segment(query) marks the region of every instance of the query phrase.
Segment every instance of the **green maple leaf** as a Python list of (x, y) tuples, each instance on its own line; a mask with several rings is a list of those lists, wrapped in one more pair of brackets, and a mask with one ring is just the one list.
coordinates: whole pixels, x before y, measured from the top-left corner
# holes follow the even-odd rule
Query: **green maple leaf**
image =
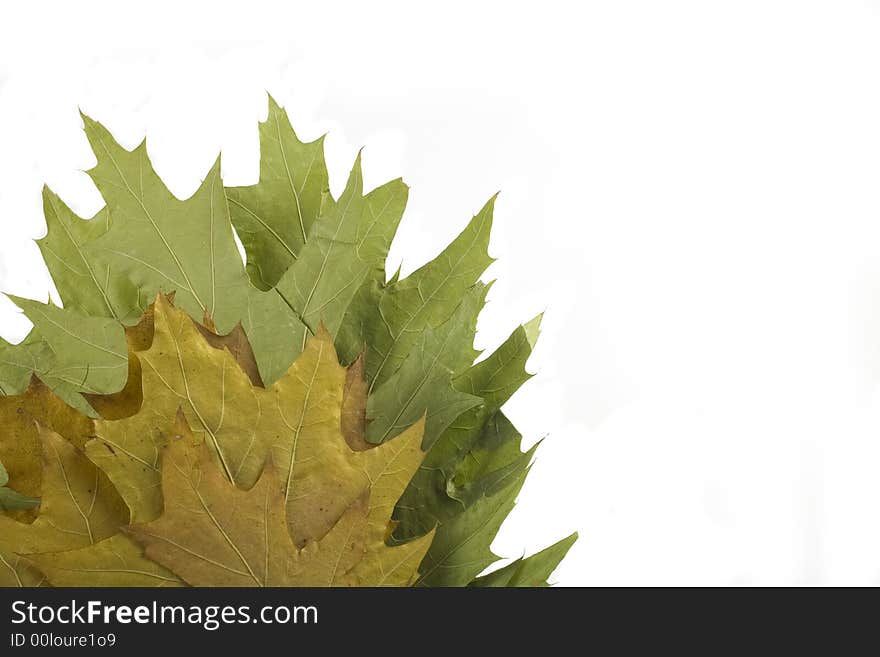
[[(421, 584), (427, 585), (458, 586), (466, 584), (483, 569), (496, 560), (489, 547), (503, 519), (510, 511), (538, 444), (525, 452), (521, 452), (521, 435), (501, 411), (501, 407), (531, 375), (526, 372), (525, 365), (537, 340), (541, 316), (516, 329), (495, 352), (454, 379), (453, 387), (482, 398), (483, 404), (464, 413), (440, 437), (397, 506), (394, 517), (399, 524), (393, 535), (393, 542), (404, 542), (429, 531), (437, 524), (441, 527), (423, 565)], [(527, 559), (518, 576), (512, 566), (478, 585), (527, 585), (516, 583), (531, 582), (542, 572), (538, 566), (548, 567), (559, 550), (550, 549)], [(471, 535), (475, 527), (480, 527), (476, 539)]]
[(11, 344), (0, 338), (0, 395), (13, 395), (24, 392), (33, 373), (38, 373), (46, 370), (54, 359), (54, 355), (48, 345), (40, 340), (32, 341), (26, 340), (18, 344)]
[(127, 346), (122, 325), (110, 318), (87, 316), (72, 310), (17, 297), (6, 295), (21, 308), (34, 325), (33, 331), (17, 349), (19, 362), (31, 362), (31, 370), (27, 373), (19, 366), (13, 392), (21, 392), (23, 379), (31, 373), (36, 375), (68, 403), (87, 415), (95, 416), (95, 412), (80, 393), (104, 394), (117, 392), (124, 387), (128, 374)]
[(576, 540), (576, 533), (546, 549), (527, 558), (517, 560), (505, 567), (482, 577), (476, 576), (500, 558), (491, 551), (491, 546), (503, 522), (512, 510), (528, 472), (527, 468), (521, 471), (500, 490), (493, 494), (480, 497), (464, 511), (438, 528), (433, 542), (420, 567), (417, 586), (452, 587), (466, 586), (485, 587), (547, 586), (547, 580)]
[(313, 333), (321, 322), (335, 336), (355, 295), (371, 273), (382, 267), (406, 204), (408, 189), (399, 178), (364, 195), (360, 154), (355, 162), (344, 191), (339, 200), (312, 227), (308, 241), (301, 250), (297, 259), (281, 279), (275, 289)]
[(472, 350), (473, 337), (476, 329), (476, 318), (488, 288), (480, 283), (469, 290), (453, 315), (437, 329), (429, 328), (423, 331), (420, 341), (414, 346), (398, 371), (373, 393), (368, 402), (367, 417), (370, 421), (366, 434), (367, 441), (378, 445), (393, 437), (427, 411), (428, 418), (423, 447), (428, 451), (440, 435), (460, 414), (482, 403), (479, 397), (455, 389), (452, 385), (452, 376), (471, 355), (461, 353)]
[(344, 191), (338, 202), (313, 225), (308, 241), (296, 260), (275, 288), (313, 333), (321, 322), (335, 335), (347, 311), (352, 299), (372, 270), (381, 266), (384, 262), (406, 205), (408, 189), (399, 178), (375, 189), (364, 197), (360, 155), (358, 155)]
[(85, 130), (97, 157), (97, 164), (89, 173), (106, 202), (112, 220), (110, 228), (87, 246), (95, 258), (134, 282), (138, 289), (141, 311), (160, 292), (174, 292), (176, 304), (198, 321), (207, 321), (221, 333), (228, 333), (240, 322), (249, 336), (263, 379), (269, 382), (280, 376), (298, 352), (297, 342), (289, 340), (289, 333), (304, 333), (298, 319), (277, 295), (257, 289), (250, 282), (235, 245), (226, 198), (220, 179), (219, 158), (193, 196), (183, 201), (173, 196), (152, 168), (144, 141), (133, 152), (122, 148), (100, 124), (84, 116)]
[[(434, 259), (402, 280), (393, 280), (383, 287), (373, 284), (358, 296), (359, 304), (350, 308), (346, 324), (347, 343), (340, 346), (342, 356), (351, 359), (366, 346), (366, 376), (372, 391), (392, 377), (401, 366), (419, 339), (424, 330), (436, 327), (448, 320), (456, 310), (465, 294), (477, 281), (492, 259), (487, 252), (494, 207), (494, 196), (449, 246)], [(468, 364), (478, 355), (472, 350), (472, 338), (470, 344), (460, 346), (470, 350)]]
[[(20, 346), (0, 341), (0, 394), (21, 393), (34, 372), (69, 404), (90, 415), (97, 415), (80, 393), (86, 393), (107, 420), (131, 416), (124, 399), (140, 400), (141, 369), (126, 366), (126, 347), (119, 324), (135, 324), (157, 292), (175, 293), (175, 305), (209, 328), (232, 336), (211, 338), (235, 354), (234, 340), (247, 344), (251, 365), (243, 366), (254, 385), (270, 391), (323, 323), (343, 363), (353, 363), (341, 402), (342, 433), (351, 448), (368, 454), (426, 415), (423, 446), (430, 451), (396, 506), (391, 546), (425, 535), (437, 524), (436, 539), (419, 569), (421, 585), (519, 586), (543, 584), (573, 538), (478, 579), (479, 573), (497, 559), (488, 547), (515, 500), (535, 450), (521, 451), (521, 436), (500, 408), (529, 377), (524, 368), (537, 336), (538, 319), (518, 328), (498, 350), (476, 366), (473, 344), (477, 317), (488, 289), (478, 280), (492, 260), (487, 252), (494, 205), (493, 197), (452, 243), (433, 260), (402, 280), (397, 272), (385, 283), (385, 259), (406, 205), (408, 189), (399, 179), (364, 194), (359, 155), (340, 200), (329, 195), (322, 139), (307, 144), (299, 141), (284, 111), (270, 97), (268, 119), (260, 125), (260, 178), (257, 186), (223, 189), (218, 160), (193, 196), (182, 201), (172, 195), (150, 165), (145, 142), (130, 152), (119, 145), (101, 125), (82, 117), (98, 163), (89, 173), (108, 205), (90, 220), (80, 219), (49, 190), (43, 191), (48, 233), (39, 243), (65, 308), (17, 299), (36, 327)], [(115, 554), (120, 564), (141, 565), (142, 553), (125, 537), (113, 536), (114, 546), (94, 545), (40, 559), (51, 581), (75, 582), (78, 560), (99, 566)], [(180, 583), (164, 571), (145, 567), (146, 583)], [(127, 494), (137, 496), (142, 478), (115, 473)], [(233, 235), (233, 223), (246, 250), (247, 266), (239, 258)], [(116, 399), (93, 397), (121, 390), (129, 370), (134, 378)], [(105, 584), (120, 583), (111, 571), (100, 571)], [(387, 566), (372, 561), (370, 580)], [(16, 566), (18, 579), (29, 579), (25, 566)], [(148, 341), (134, 351), (149, 349)]]
[(500, 558), (491, 551), (490, 547), (504, 521), (514, 507), (516, 498), (522, 487), (527, 471), (523, 471), (501, 491), (491, 496), (482, 497), (460, 514), (438, 527), (433, 542), (420, 567), (417, 586), (466, 586), (484, 570)]
[(246, 290), (242, 285), (243, 269), (235, 265), (239, 262), (233, 238), (220, 177), (219, 157), (193, 196), (183, 201), (177, 199), (165, 186), (150, 164), (145, 140), (131, 152), (117, 143), (103, 126), (83, 114), (85, 131), (97, 158), (97, 165), (88, 172), (107, 204), (107, 209), (113, 220), (108, 228), (89, 245), (90, 251), (115, 270), (129, 274), (145, 295), (147, 303), (159, 292), (175, 292), (177, 305), (197, 319), (210, 318), (221, 333), (229, 332), (239, 320), (239, 305)]
[(548, 586), (548, 579), (576, 541), (578, 537), (577, 533), (573, 533), (555, 544), (531, 556), (518, 559), (506, 566), (474, 580), (469, 586), (476, 587), (541, 587)]
[(51, 305), (8, 295), (11, 300), (21, 308), (34, 325), (36, 331), (56, 356), (50, 369), (40, 373), (48, 378), (75, 386), (80, 390), (96, 394), (117, 392), (122, 389), (127, 379), (127, 347), (123, 328), (117, 321), (100, 317), (90, 317)]
[(500, 347), (483, 361), (469, 368), (451, 382), (454, 389), (481, 399), (482, 403), (457, 417), (436, 442), (399, 504), (394, 517), (400, 523), (394, 534), (395, 541), (406, 541), (430, 531), (436, 523), (445, 523), (459, 514), (483, 494), (490, 493), (516, 474), (525, 470), (536, 448), (523, 453), (520, 449), (521, 436), (500, 410), (503, 405), (517, 389), (532, 376), (526, 372), (525, 366), (538, 337), (541, 316), (516, 329)]
[[(284, 112), (270, 96), (268, 118), (260, 126), (260, 180), (254, 186), (226, 188), (226, 195), (230, 202), (230, 215), (247, 253), (247, 268), (255, 285), (262, 289), (274, 289), (293, 313), (313, 334), (322, 322), (334, 337), (338, 334), (355, 296), (367, 281), (384, 276), (384, 263), (407, 201), (408, 189), (399, 178), (364, 195), (360, 154), (355, 163), (339, 202), (330, 197), (322, 138), (310, 143), (300, 142)], [(338, 344), (344, 355), (350, 352), (347, 336), (341, 336)], [(302, 345), (309, 335), (301, 330), (294, 338)]]
[(230, 204), (230, 216), (247, 254), (247, 268), (254, 285), (264, 290), (274, 287), (292, 264), (296, 261), (314, 223), (321, 212), (322, 198), (329, 195), (328, 175), (323, 152), (323, 137), (309, 143), (302, 143), (295, 133), (284, 110), (269, 96), (268, 120), (259, 124), (260, 156), (259, 184), (247, 187), (228, 187), (225, 192)]
[(110, 317), (128, 325), (136, 322), (141, 317), (142, 303), (135, 285), (106, 264), (95, 262), (88, 250), (88, 245), (107, 232), (110, 226), (110, 213), (107, 207), (102, 208), (95, 216), (87, 220), (81, 219), (52, 191), (45, 187), (43, 191), (43, 204), (48, 233), (37, 242), (65, 309), (75, 310), (92, 317)]

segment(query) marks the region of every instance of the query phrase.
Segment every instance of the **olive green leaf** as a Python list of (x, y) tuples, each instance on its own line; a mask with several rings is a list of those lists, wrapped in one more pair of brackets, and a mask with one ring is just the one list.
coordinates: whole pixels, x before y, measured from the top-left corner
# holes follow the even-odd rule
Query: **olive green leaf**
[(247, 289), (247, 300), (240, 321), (251, 345), (257, 363), (261, 378), (265, 384), (272, 384), (285, 372), (301, 351), (309, 335), (309, 330), (300, 320), (298, 316), (275, 291), (263, 292), (250, 285)]
[[(352, 311), (352, 321), (361, 323), (361, 340), (355, 349), (358, 353), (366, 344), (366, 373), (371, 392), (390, 379), (397, 371), (415, 347), (426, 329), (435, 328), (448, 320), (457, 309), (462, 299), (492, 261), (487, 252), (495, 199), (493, 197), (449, 246), (437, 257), (402, 280), (391, 283), (381, 291), (376, 310), (374, 300), (364, 297), (364, 303), (370, 304), (369, 321), (359, 318), (357, 310)], [(470, 343), (462, 354), (466, 363), (471, 363), (477, 355)]]
[(329, 191), (328, 175), (323, 152), (323, 137), (309, 143), (301, 142), (293, 130), (286, 113), (270, 95), (267, 120), (259, 124), (260, 158), (260, 175), (258, 184), (246, 187), (226, 187), (226, 195), (229, 201), (230, 216), (247, 254), (247, 269), (253, 284), (264, 291), (274, 287), (296, 259), (321, 211), (322, 196)]
[(414, 345), (399, 370), (370, 396), (367, 408), (368, 425), (366, 434), (367, 442), (379, 444), (393, 437), (427, 411), (427, 423), (423, 448), (429, 450), (440, 435), (460, 414), (482, 403), (481, 398), (452, 388), (451, 379), (467, 358), (462, 354), (472, 350), (473, 337), (476, 329), (476, 318), (488, 288), (478, 283), (467, 291), (456, 312), (439, 328), (427, 328), (422, 331), (419, 342)]
[(523, 454), (520, 449), (521, 436), (499, 409), (518, 388), (530, 378), (525, 366), (538, 337), (541, 315), (517, 328), (496, 351), (452, 380), (453, 389), (481, 398), (482, 403), (460, 415), (444, 432), (429, 451), (422, 466), (400, 501), (394, 517), (399, 524), (394, 533), (394, 541), (405, 541), (424, 534), (437, 524), (446, 522), (466, 509), (473, 501), (505, 484), (508, 479), (528, 466), (535, 448)]
[(56, 381), (74, 386), (77, 390), (97, 394), (118, 392), (126, 384), (128, 368), (127, 347), (123, 327), (115, 320), (99, 317), (86, 316), (74, 311), (35, 301), (7, 295), (17, 305), (21, 308), (34, 325), (35, 331), (49, 347), (55, 356), (53, 364), (46, 371), (38, 372), (44, 382), (50, 385)]
[(275, 289), (306, 326), (314, 333), (322, 322), (331, 335), (335, 336), (353, 298), (369, 275), (383, 266), (394, 234), (400, 221), (406, 204), (408, 189), (400, 179), (394, 180), (364, 195), (360, 153), (352, 169), (345, 189), (339, 200), (313, 226), (306, 243), (300, 251), (296, 260), (283, 276)]
[(93, 317), (109, 317), (126, 324), (134, 323), (139, 319), (142, 309), (137, 287), (118, 271), (113, 271), (109, 265), (96, 262), (87, 251), (87, 245), (108, 231), (110, 224), (110, 213), (107, 207), (102, 208), (95, 216), (87, 220), (80, 218), (56, 195), (48, 187), (44, 187), (43, 194), (44, 214), (47, 226), (47, 235), (36, 242), (39, 247), (65, 308)]
[(85, 130), (98, 162), (88, 173), (107, 204), (107, 210), (113, 219), (106, 231), (90, 243), (89, 248), (116, 271), (128, 273), (143, 293), (141, 303), (149, 303), (157, 292), (176, 291), (175, 303), (197, 319), (210, 318), (221, 333), (229, 332), (238, 321), (236, 304), (240, 304), (245, 290), (242, 284), (243, 269), (236, 251), (221, 183), (219, 157), (201, 185), (189, 200), (180, 201), (168, 190), (151, 165), (145, 141), (130, 152), (117, 143), (103, 126), (83, 114)]
[(515, 500), (524, 482), (527, 472), (522, 472), (502, 490), (491, 496), (483, 496), (462, 513), (437, 528), (434, 540), (419, 569), (418, 586), (466, 586), (486, 568), (500, 558), (489, 549), (503, 522), (515, 505)]
[(506, 566), (474, 580), (468, 586), (475, 587), (548, 587), (548, 579), (576, 541), (578, 537), (576, 532), (555, 544), (531, 556), (518, 559)]
[(180, 201), (168, 190), (150, 164), (145, 141), (131, 152), (120, 146), (103, 126), (83, 115), (85, 130), (97, 158), (97, 165), (88, 172), (104, 198), (112, 220), (107, 231), (88, 244), (87, 249), (98, 262), (134, 283), (138, 292), (138, 303), (143, 311), (158, 292), (175, 293), (175, 303), (197, 321), (207, 323), (220, 334), (227, 334), (240, 322), (249, 337), (263, 380), (270, 383), (285, 370), (303, 344), (290, 340), (290, 333), (305, 333), (294, 313), (274, 293), (261, 291), (251, 284), (235, 245), (226, 197), (220, 179), (219, 157), (198, 190), (188, 199)]
[(33, 374), (46, 371), (54, 360), (54, 355), (48, 345), (39, 339), (33, 340), (25, 339), (22, 343), (12, 344), (0, 338), (0, 395), (17, 395), (25, 390)]

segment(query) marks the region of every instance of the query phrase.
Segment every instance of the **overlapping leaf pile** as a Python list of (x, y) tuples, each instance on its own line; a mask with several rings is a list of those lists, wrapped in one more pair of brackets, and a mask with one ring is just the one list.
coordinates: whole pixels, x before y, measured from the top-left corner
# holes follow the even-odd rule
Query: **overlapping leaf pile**
[[(48, 234), (38, 242), (64, 307), (12, 297), (35, 326), (21, 345), (0, 342), (0, 520), (0, 585), (229, 586), (367, 585), (498, 586), (543, 585), (576, 537), (482, 577), (480, 573), (497, 559), (489, 547), (522, 487), (534, 450), (521, 452), (521, 437), (500, 408), (529, 377), (524, 367), (537, 337), (540, 317), (518, 327), (498, 349), (475, 365), (475, 325), (488, 288), (479, 279), (491, 260), (487, 252), (494, 198), (439, 256), (407, 277), (386, 279), (385, 261), (406, 204), (408, 188), (398, 179), (364, 194), (359, 155), (340, 198), (330, 195), (322, 141), (300, 143), (283, 110), (270, 99), (268, 120), (260, 125), (260, 180), (252, 187), (223, 188), (219, 158), (194, 196), (180, 201), (169, 192), (151, 166), (145, 143), (128, 152), (98, 123), (82, 117), (98, 163), (89, 173), (107, 204), (91, 221), (79, 218), (48, 189), (43, 193)], [(233, 227), (246, 251), (246, 265), (238, 255)]]

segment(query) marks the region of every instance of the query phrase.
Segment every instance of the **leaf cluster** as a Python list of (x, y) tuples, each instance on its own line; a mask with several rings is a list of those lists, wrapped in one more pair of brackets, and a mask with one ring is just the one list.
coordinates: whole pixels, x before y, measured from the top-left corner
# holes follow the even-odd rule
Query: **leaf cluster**
[[(0, 342), (0, 413), (19, 418), (0, 438), (0, 501), (7, 514), (0, 517), (0, 553), (15, 584), (50, 584), (335, 585), (515, 586), (544, 584), (575, 537), (482, 578), (479, 574), (498, 559), (489, 548), (521, 488), (536, 448), (522, 452), (520, 435), (501, 408), (530, 376), (524, 368), (538, 337), (540, 316), (516, 328), (503, 344), (481, 361), (473, 347), (477, 318), (490, 287), (479, 280), (492, 260), (487, 254), (495, 201), (493, 197), (441, 253), (405, 278), (385, 273), (386, 256), (405, 209), (409, 189), (399, 178), (365, 193), (359, 154), (340, 198), (330, 195), (322, 141), (300, 142), (283, 109), (270, 97), (268, 119), (260, 125), (260, 180), (251, 187), (223, 187), (219, 158), (190, 199), (173, 196), (149, 163), (146, 141), (129, 152), (101, 124), (82, 116), (98, 164), (88, 172), (107, 204), (91, 219), (80, 218), (48, 188), (43, 191), (47, 233), (38, 243), (64, 306), (11, 297), (35, 326), (19, 346)], [(247, 253), (244, 263), (236, 250), (236, 233)]]

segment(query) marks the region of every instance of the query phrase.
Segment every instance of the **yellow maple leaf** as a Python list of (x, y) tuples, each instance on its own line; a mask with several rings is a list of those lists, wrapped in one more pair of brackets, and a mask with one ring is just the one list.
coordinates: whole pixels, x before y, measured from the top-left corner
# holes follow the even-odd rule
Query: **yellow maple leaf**
[[(430, 545), (431, 536), (399, 547), (386, 547), (382, 528), (389, 522), (390, 510), (383, 502), (399, 488), (401, 479), (409, 480), (411, 455), (418, 447), (424, 427), (422, 423), (410, 429), (393, 454), (370, 464), (376, 485), (353, 502), (321, 540), (307, 542), (301, 550), (295, 545), (285, 503), (284, 487), (271, 460), (251, 490), (239, 489), (223, 475), (205, 442), (194, 439), (182, 413), (175, 424), (175, 436), (162, 451), (162, 486), (166, 501), (163, 513), (153, 521), (133, 526), (125, 530), (144, 546), (146, 557), (170, 570), (192, 586), (369, 586), (410, 584), (416, 576), (418, 565)], [(381, 503), (372, 505), (371, 496)]]

